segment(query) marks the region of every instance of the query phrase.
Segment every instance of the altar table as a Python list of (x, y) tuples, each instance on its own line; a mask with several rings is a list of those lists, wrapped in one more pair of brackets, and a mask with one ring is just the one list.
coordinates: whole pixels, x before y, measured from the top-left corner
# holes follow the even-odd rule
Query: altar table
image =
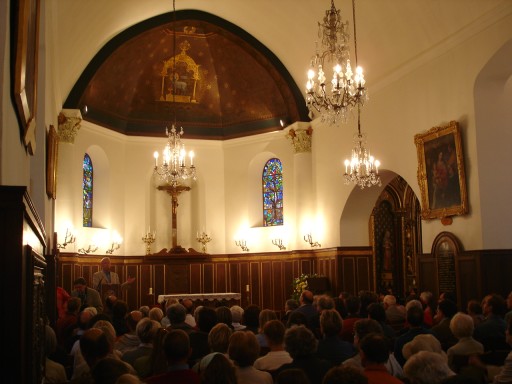
[(162, 303), (170, 299), (181, 300), (185, 299), (189, 299), (193, 301), (195, 305), (227, 305), (225, 304), (233, 305), (242, 298), (240, 293), (209, 293), (193, 294), (181, 293), (183, 294), (178, 294), (158, 295), (158, 303)]

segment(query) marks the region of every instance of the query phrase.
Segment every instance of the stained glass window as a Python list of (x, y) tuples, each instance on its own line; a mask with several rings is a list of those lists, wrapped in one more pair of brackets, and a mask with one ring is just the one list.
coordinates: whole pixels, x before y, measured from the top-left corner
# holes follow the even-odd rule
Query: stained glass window
[(87, 154), (85, 154), (83, 162), (83, 184), (82, 188), (83, 192), (83, 227), (92, 227), (93, 201), (93, 165), (90, 156)]
[(276, 158), (269, 159), (264, 167), (262, 177), (263, 209), (263, 226), (272, 226), (283, 225), (283, 188), (282, 165), (280, 160)]

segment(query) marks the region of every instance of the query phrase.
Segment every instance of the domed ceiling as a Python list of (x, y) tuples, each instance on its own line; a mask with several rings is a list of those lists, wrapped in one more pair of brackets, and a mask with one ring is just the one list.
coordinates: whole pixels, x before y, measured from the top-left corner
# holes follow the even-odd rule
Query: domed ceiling
[(290, 75), (276, 56), (251, 36), (231, 23), (210, 14), (199, 11), (179, 11), (158, 16), (133, 26), (115, 37), (102, 48), (89, 64), (73, 88), (63, 108), (80, 109), (85, 120), (127, 135), (160, 136), (165, 135), (165, 127), (175, 120), (185, 131), (184, 137), (221, 140), (257, 134), (282, 129), (280, 122), (288, 123), (309, 120), (303, 96)]

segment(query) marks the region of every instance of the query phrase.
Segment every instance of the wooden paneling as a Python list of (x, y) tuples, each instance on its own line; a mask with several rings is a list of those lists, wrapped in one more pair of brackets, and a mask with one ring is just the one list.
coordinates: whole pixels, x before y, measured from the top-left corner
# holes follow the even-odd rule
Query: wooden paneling
[(351, 258), (342, 258), (342, 269), (343, 273), (342, 278), (342, 286), (344, 291), (351, 293), (355, 293), (357, 288), (356, 283), (356, 275), (355, 260)]
[(202, 285), (203, 277), (202, 279), (201, 268), (201, 264), (195, 263), (190, 265), (190, 292), (203, 292)]
[(206, 293), (213, 293), (215, 292), (214, 287), (214, 269), (213, 264), (209, 263), (205, 263), (204, 265), (203, 263), (203, 292)]
[(259, 282), (261, 282), (261, 300), (260, 300), (262, 308), (274, 308), (274, 304), (273, 300), (274, 294), (274, 279), (272, 279), (272, 262), (266, 261), (261, 263), (261, 275), (259, 278)]

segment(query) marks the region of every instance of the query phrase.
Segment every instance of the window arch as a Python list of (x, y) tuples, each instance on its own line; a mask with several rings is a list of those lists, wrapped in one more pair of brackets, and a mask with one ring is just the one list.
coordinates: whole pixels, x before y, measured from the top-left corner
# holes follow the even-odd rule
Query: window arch
[(283, 185), (282, 164), (280, 160), (276, 158), (269, 159), (263, 168), (262, 179), (263, 209), (263, 226), (272, 226), (283, 225)]
[(83, 227), (92, 227), (93, 201), (93, 165), (90, 157), (87, 153), (84, 155), (83, 166), (83, 181), (82, 185), (83, 199)]

